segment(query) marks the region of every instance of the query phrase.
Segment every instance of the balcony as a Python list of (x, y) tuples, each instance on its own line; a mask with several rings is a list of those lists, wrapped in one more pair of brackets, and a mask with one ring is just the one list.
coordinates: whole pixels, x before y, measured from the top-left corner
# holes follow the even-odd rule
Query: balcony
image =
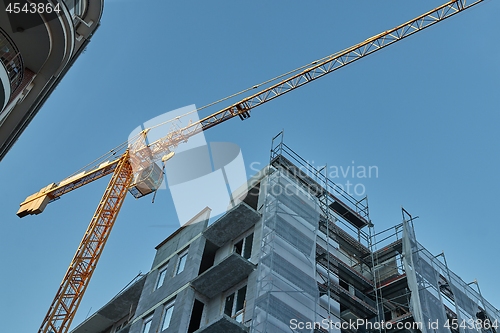
[(256, 266), (236, 253), (232, 253), (218, 264), (212, 267), (200, 275), (191, 282), (191, 285), (199, 292), (209, 298), (211, 298), (232, 287), (247, 277), (255, 268)]
[(197, 333), (220, 333), (224, 332), (224, 333), (228, 332), (233, 333), (244, 333), (248, 332), (248, 327), (247, 327), (231, 318), (226, 315), (223, 315), (210, 324), (199, 329), (194, 332)]
[(203, 233), (203, 234), (207, 240), (219, 247), (223, 246), (227, 242), (235, 238), (255, 224), (260, 218), (260, 214), (245, 203), (242, 202), (231, 209), (223, 216), (207, 228)]
[(0, 61), (4, 67), (0, 69), (0, 78), (3, 89), (3, 99), (0, 94), (0, 110), (3, 109), (9, 100), (11, 95), (21, 83), (23, 78), (24, 68), (23, 60), (18, 49), (8, 35), (0, 28)]

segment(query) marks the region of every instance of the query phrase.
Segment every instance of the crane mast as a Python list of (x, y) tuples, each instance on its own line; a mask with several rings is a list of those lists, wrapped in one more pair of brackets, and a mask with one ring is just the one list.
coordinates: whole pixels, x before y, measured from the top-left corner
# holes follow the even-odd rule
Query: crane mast
[(50, 307), (38, 332), (67, 332), (73, 319), (99, 259), (126, 195), (127, 190), (132, 179), (132, 169), (128, 157), (128, 150), (118, 159), (116, 167), (99, 204), (84, 235)]
[(176, 147), (194, 135), (213, 127), (237, 116), (243, 120), (250, 117), (250, 111), (254, 108), (339, 69), (351, 63), (418, 32), (477, 4), (485, 0), (478, 0), (468, 3), (464, 0), (457, 0), (448, 2), (432, 10), (394, 28), (383, 32), (340, 52), (309, 64), (304, 70), (290, 75), (278, 82), (266, 87), (255, 93), (202, 119), (177, 130), (172, 130), (165, 136), (149, 144), (144, 144), (141, 140), (147, 135), (147, 130), (143, 132), (144, 136), (117, 158), (68, 178), (58, 183), (53, 183), (25, 199), (17, 213), (19, 217), (43, 212), (47, 204), (58, 199), (63, 195), (107, 175), (113, 174), (81, 242), (39, 330), (39, 333), (67, 333), (102, 252), (128, 190), (131, 186), (137, 169), (141, 170), (147, 165), (160, 161), (167, 156), (171, 157)]

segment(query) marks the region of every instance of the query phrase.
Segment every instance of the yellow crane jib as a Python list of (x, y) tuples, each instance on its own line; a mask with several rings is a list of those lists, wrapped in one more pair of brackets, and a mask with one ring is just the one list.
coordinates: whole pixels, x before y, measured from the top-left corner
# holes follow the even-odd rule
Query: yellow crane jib
[(107, 161), (90, 170), (73, 175), (65, 179), (58, 183), (53, 183), (43, 188), (38, 192), (29, 196), (20, 204), (20, 208), (16, 214), (21, 218), (28, 215), (36, 215), (42, 213), (48, 203), (58, 199), (64, 194), (105, 176), (112, 173), (114, 170), (119, 159), (112, 161)]

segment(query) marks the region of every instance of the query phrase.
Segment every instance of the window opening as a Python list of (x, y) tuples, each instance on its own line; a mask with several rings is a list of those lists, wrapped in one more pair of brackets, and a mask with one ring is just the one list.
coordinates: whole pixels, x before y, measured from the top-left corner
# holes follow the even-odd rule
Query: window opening
[(158, 278), (157, 281), (155, 288), (155, 290), (161, 287), (163, 284), (165, 280), (167, 271), (167, 264), (159, 268)]
[(177, 268), (176, 273), (177, 276), (179, 274), (184, 270), (187, 259), (188, 250), (186, 248), (186, 250), (180, 253), (179, 256)]
[(206, 241), (199, 270), (198, 275), (202, 274), (204, 272), (214, 265), (216, 252), (218, 248), (218, 247), (214, 245), (208, 241)]
[(246, 292), (247, 286), (245, 286), (227, 296), (225, 301), (224, 314), (234, 319), (239, 322), (243, 322), (244, 313), (246, 297)]
[(170, 303), (168, 303), (165, 307), (162, 325), (162, 331), (168, 328), (170, 325), (171, 320), (173, 311), (174, 309), (174, 303), (172, 302)]
[(203, 314), (204, 304), (200, 301), (196, 299), (195, 298), (192, 311), (189, 325), (187, 333), (191, 333), (199, 329), (201, 324), (202, 314)]
[(149, 331), (151, 327), (152, 321), (152, 316), (153, 318), (152, 314), (151, 316), (145, 318), (144, 321), (143, 326), (142, 333), (149, 333)]
[(248, 259), (251, 257), (253, 238), (253, 233), (251, 233), (251, 234), (243, 238), (234, 244), (233, 251), (234, 252), (240, 255), (246, 259)]

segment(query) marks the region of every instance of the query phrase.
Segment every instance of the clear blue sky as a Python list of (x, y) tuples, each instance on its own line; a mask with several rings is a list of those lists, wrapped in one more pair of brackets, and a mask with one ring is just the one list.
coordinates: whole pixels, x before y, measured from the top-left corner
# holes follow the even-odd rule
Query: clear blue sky
[[(441, 1), (282, 1), (115, 1), (107, 1), (102, 23), (89, 46), (0, 165), (0, 182), (3, 192), (0, 207), (1, 240), (0, 245), (0, 316), (3, 332), (33, 332), (37, 331), (108, 181), (103, 179), (69, 194), (48, 206), (43, 214), (20, 219), (15, 215), (19, 202), (42, 187), (62, 179), (126, 139), (136, 126), (162, 113), (191, 104), (201, 106), (359, 42), (439, 5)], [(314, 164), (378, 166), (378, 177), (350, 180), (364, 185), (369, 198), (371, 217), (378, 231), (401, 222), (400, 206), (421, 217), (416, 222), (417, 239), (433, 253), (445, 251), (450, 268), (466, 281), (478, 279), (485, 298), (500, 308), (499, 270), (497, 257), (500, 228), (498, 213), (500, 145), (498, 138), (500, 87), (499, 45), (496, 41), (500, 28), (500, 2), (491, 0), (254, 110), (249, 121), (232, 120), (207, 132), (207, 141), (230, 141), (241, 147), (249, 175), (251, 162), (268, 163), (270, 139), (284, 127), (286, 143)], [(179, 226), (168, 191), (160, 191), (153, 205), (149, 196), (138, 201), (128, 196), (75, 320), (74, 326), (107, 302), (140, 271), (147, 272), (151, 265), (155, 246)]]

